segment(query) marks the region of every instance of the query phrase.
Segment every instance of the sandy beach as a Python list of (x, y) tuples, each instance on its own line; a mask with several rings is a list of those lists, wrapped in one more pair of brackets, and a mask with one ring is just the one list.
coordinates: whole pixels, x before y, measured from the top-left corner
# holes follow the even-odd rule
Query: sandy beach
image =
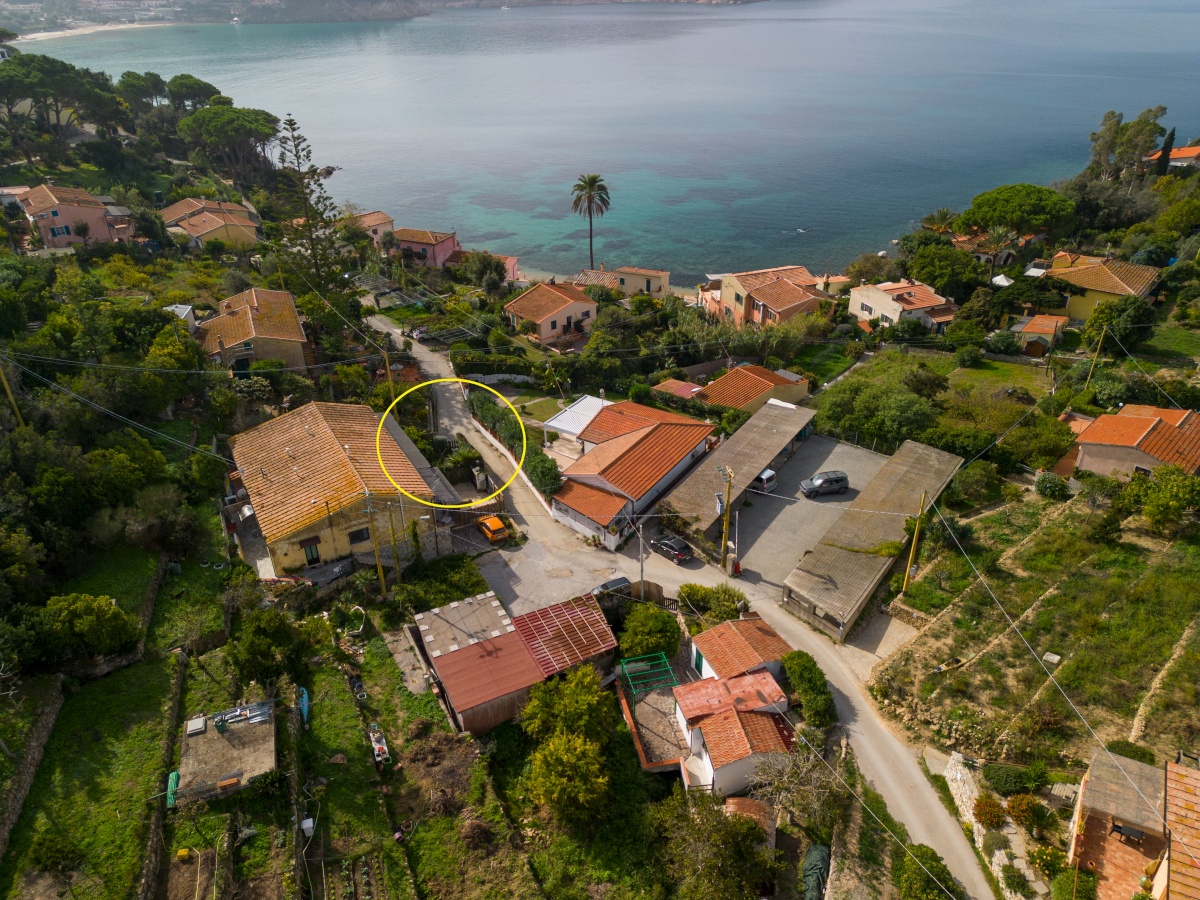
[(161, 27), (178, 23), (164, 22), (142, 22), (140, 23), (117, 23), (86, 25), (64, 30), (38, 32), (22, 35), (16, 44), (25, 43), (64, 37), (82, 36), (91, 34), (121, 30)]

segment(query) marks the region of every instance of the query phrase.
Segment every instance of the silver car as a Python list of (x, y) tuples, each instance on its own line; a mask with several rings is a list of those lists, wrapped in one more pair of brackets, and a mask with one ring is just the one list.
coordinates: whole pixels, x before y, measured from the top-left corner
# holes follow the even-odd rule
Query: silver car
[(845, 494), (849, 488), (848, 476), (845, 472), (834, 470), (816, 474), (812, 478), (803, 480), (800, 485), (802, 491), (807, 499), (815, 499), (818, 495), (832, 493)]

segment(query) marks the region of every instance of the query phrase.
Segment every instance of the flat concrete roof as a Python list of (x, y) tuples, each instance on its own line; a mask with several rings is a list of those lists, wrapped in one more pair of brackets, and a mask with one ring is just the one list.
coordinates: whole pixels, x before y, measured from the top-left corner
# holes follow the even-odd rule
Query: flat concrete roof
[[(215, 791), (218, 783), (233, 778), (239, 778), (239, 787), (258, 776), (274, 770), (276, 765), (274, 713), (274, 703), (266, 701), (210, 715), (189, 715), (184, 729), (179, 770), (180, 779), (178, 789), (180, 795)], [(188, 736), (188, 725), (196, 719), (204, 720), (204, 732)], [(228, 724), (224, 732), (219, 732), (213, 720), (218, 716), (224, 717)]]
[(841, 623), (847, 632), (895, 559), (876, 555), (871, 551), (885, 543), (905, 541), (904, 524), (907, 518), (916, 516), (923, 490), (928, 493), (927, 505), (936, 499), (962, 463), (961, 457), (910, 440), (905, 442), (884, 465), (809, 555), (805, 557), (786, 579), (785, 584), (794, 595), (811, 601), (820, 613)]
[(1083, 785), (1082, 806), (1091, 813), (1111, 817), (1149, 833), (1162, 835), (1164, 831), (1164, 808), (1166, 789), (1166, 775), (1163, 767), (1155, 766), (1104, 751), (1098, 751), (1093, 758)]
[(508, 613), (494, 593), (490, 591), (484, 594), (468, 597), (414, 616), (425, 651), (431, 660), (466, 647), (516, 631)]
[(733, 472), (732, 496), (736, 504), (750, 484), (793, 441), (815, 416), (815, 410), (769, 399), (766, 404), (756, 412), (731, 436), (710, 453), (661, 502), (690, 523), (695, 531), (705, 532), (717, 522), (715, 494), (723, 489), (723, 483), (716, 471), (717, 467), (728, 466)]

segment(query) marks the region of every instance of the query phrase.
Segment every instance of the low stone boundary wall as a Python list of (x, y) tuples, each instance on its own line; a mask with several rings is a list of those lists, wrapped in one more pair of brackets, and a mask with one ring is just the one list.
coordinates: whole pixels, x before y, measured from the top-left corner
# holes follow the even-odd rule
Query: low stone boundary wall
[(0, 859), (4, 856), (7, 849), (10, 833), (20, 814), (25, 799), (31, 787), (49, 737), (52, 732), (64, 699), (62, 688), (63, 675), (54, 675), (54, 689), (46, 704), (42, 709), (25, 742), (24, 751), (5, 795), (0, 800)]
[(902, 602), (902, 594), (892, 601), (886, 608), (886, 612), (894, 618), (919, 630), (924, 628), (933, 621), (933, 617)]
[(531, 375), (498, 373), (486, 375), (475, 373), (473, 374), (463, 374), (458, 377), (488, 385), (511, 383), (527, 384), (540, 382), (540, 378)]
[(168, 732), (156, 783), (161, 787), (161, 794), (155, 798), (146, 840), (143, 866), (138, 888), (134, 896), (136, 900), (152, 900), (157, 894), (159, 883), (159, 871), (165, 846), (163, 831), (166, 808), (166, 778), (172, 768), (176, 740), (180, 729), (180, 712), (184, 681), (187, 667), (187, 657), (182, 653), (175, 654), (177, 666), (173, 681), (169, 709), (166, 717)]

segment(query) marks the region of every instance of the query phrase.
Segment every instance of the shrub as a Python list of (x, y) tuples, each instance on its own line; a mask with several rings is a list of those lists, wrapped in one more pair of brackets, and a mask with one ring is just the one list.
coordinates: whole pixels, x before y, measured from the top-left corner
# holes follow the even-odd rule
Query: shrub
[(1006, 807), (1009, 817), (1017, 824), (1031, 831), (1035, 828), (1039, 817), (1036, 811), (1037, 807), (1043, 806), (1032, 794), (1025, 793), (1012, 796), (1007, 800)]
[(782, 666), (791, 690), (800, 696), (801, 708), (806, 721), (811, 727), (822, 728), (828, 727), (839, 721), (832, 694), (823, 671), (812, 656), (802, 651), (794, 651), (782, 657)]
[(985, 835), (983, 841), (983, 852), (986, 859), (990, 861), (997, 851), (1006, 850), (1010, 848), (1011, 844), (1007, 835), (1000, 831), (988, 831)]
[(1057, 847), (1040, 845), (1033, 848), (1029, 853), (1028, 858), (1031, 864), (1045, 875), (1047, 879), (1053, 879), (1067, 867), (1066, 853)]
[(986, 764), (981, 771), (989, 786), (1003, 797), (1029, 790), (1026, 780), (1026, 771), (1018, 767), (1000, 764)]
[(1043, 472), (1037, 476), (1035, 483), (1035, 490), (1039, 495), (1051, 500), (1062, 501), (1068, 500), (1071, 496), (1069, 486), (1063, 478), (1051, 472)]
[(989, 352), (1001, 355), (1018, 355), (1021, 351), (1020, 341), (1012, 331), (1005, 329), (994, 333), (987, 338), (986, 347)]
[(1002, 877), (1005, 887), (1021, 897), (1029, 898), (1034, 896), (1034, 892), (1026, 876), (1015, 865), (1007, 864), (1002, 869)]
[(1152, 766), (1156, 765), (1155, 755), (1150, 749), (1122, 739), (1116, 739), (1106, 743), (1106, 749), (1114, 754), (1145, 763)]
[(955, 359), (956, 365), (962, 368), (972, 368), (977, 367), (982, 363), (983, 359), (982, 353), (977, 347), (971, 346), (962, 346), (955, 353)]
[(975, 801), (973, 808), (973, 819), (986, 829), (995, 830), (1002, 828), (1006, 820), (1004, 809), (999, 800), (990, 794), (982, 794)]
[(1052, 900), (1097, 900), (1097, 880), (1093, 875), (1073, 869), (1067, 869), (1059, 874), (1052, 883), (1051, 890)]
[(1049, 782), (1049, 773), (1048, 768), (1044, 762), (1040, 760), (1035, 760), (1024, 772), (1025, 785), (1029, 793), (1035, 793), (1045, 787)]
[(622, 656), (629, 658), (660, 652), (671, 658), (679, 652), (681, 631), (674, 615), (667, 611), (656, 606), (642, 603), (636, 605), (627, 618), (619, 642)]

